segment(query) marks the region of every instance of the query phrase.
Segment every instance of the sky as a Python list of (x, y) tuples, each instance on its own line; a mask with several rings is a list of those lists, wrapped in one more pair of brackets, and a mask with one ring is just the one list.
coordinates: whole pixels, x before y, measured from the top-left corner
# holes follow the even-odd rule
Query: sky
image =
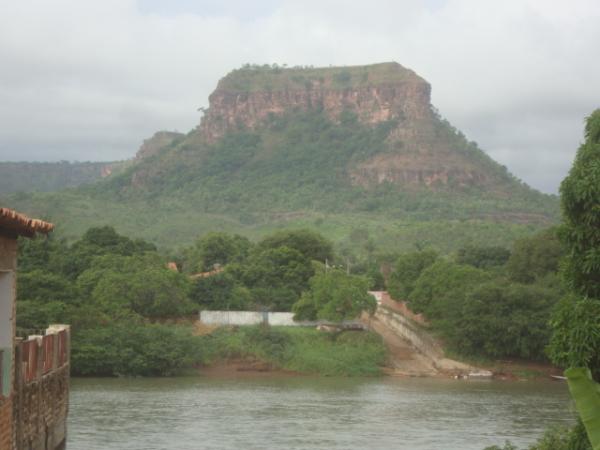
[(338, 0), (220, 0), (0, 0), (0, 161), (106, 161), (132, 158), (142, 141), (158, 130), (189, 131), (200, 122), (199, 108), (208, 106), (208, 97), (222, 76), (246, 63), (326, 66), (333, 65), (360, 65), (393, 60), (415, 71), (432, 84), (432, 103), (442, 115), (499, 162), (530, 185), (545, 192), (556, 193), (583, 138), (583, 119), (600, 105), (600, 3), (596, 0), (378, 0), (360, 1)]

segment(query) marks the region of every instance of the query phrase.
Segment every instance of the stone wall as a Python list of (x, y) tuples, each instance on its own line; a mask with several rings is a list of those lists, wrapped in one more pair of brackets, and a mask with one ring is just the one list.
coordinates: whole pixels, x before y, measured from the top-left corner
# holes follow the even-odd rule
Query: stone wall
[(15, 439), (14, 450), (61, 450), (66, 448), (66, 424), (68, 412), (69, 392), (69, 342), (70, 334), (67, 326), (51, 326), (46, 332), (46, 336), (31, 336), (28, 340), (17, 343), (15, 355), (18, 362), (15, 373), (15, 390), (13, 404), (13, 415)]

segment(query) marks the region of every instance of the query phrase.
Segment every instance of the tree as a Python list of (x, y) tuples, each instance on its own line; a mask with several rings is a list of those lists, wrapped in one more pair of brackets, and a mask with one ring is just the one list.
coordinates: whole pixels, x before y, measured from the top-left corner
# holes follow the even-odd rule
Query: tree
[(191, 295), (191, 299), (205, 309), (212, 310), (244, 310), (252, 308), (252, 299), (250, 291), (242, 285), (226, 270), (226, 271), (206, 277), (199, 278), (194, 281)]
[(64, 303), (72, 303), (76, 301), (78, 297), (77, 290), (71, 281), (58, 274), (43, 271), (38, 268), (29, 272), (20, 273), (17, 280), (18, 284), (17, 292), (19, 301), (34, 301), (38, 303), (43, 303), (53, 301), (58, 301)]
[(104, 307), (107, 312), (114, 313), (119, 316), (126, 315), (131, 311), (144, 317), (154, 318), (177, 317), (191, 313), (194, 309), (188, 298), (189, 282), (182, 274), (176, 273), (165, 268), (150, 267), (130, 273), (122, 273), (111, 271), (105, 273), (92, 292), (93, 301)]
[(445, 327), (444, 334), (450, 344), (464, 353), (492, 357), (516, 357), (539, 360), (544, 360), (544, 349), (547, 344), (551, 330), (548, 324), (552, 309), (557, 302), (560, 292), (542, 285), (510, 284), (505, 280), (497, 279), (476, 287), (467, 295), (459, 315)]
[(67, 245), (63, 240), (59, 240), (52, 234), (45, 236), (38, 236), (34, 238), (19, 238), (19, 244), (18, 263), (19, 273), (29, 272), (37, 269), (47, 272), (60, 272), (62, 259), (64, 261), (64, 256), (68, 251)]
[(243, 284), (250, 289), (255, 303), (274, 310), (289, 311), (301, 294), (308, 286), (308, 280), (315, 274), (310, 260), (298, 250), (284, 246), (259, 251), (260, 247), (248, 258), (243, 266), (235, 269)]
[(397, 260), (394, 268), (394, 272), (391, 274), (388, 288), (393, 298), (400, 299), (408, 299), (412, 292), (418, 279), (423, 271), (433, 264), (437, 258), (437, 253), (432, 250), (423, 250), (401, 255)]
[(310, 281), (310, 289), (304, 292), (299, 301), (295, 303), (292, 310), (295, 314), (295, 318), (299, 320), (310, 320), (323, 319), (337, 322), (358, 317), (362, 311), (374, 312), (376, 305), (375, 298), (368, 293), (369, 280), (364, 277), (349, 275), (339, 270), (330, 270), (332, 271), (317, 273)]
[(189, 329), (156, 324), (144, 324), (134, 321), (118, 321), (102, 326), (97, 325), (83, 333), (75, 333), (73, 337), (72, 356), (71, 360), (72, 370), (75, 375), (130, 376), (167, 376), (177, 374), (181, 369), (200, 363), (203, 358), (203, 348), (199, 337), (190, 335)]
[(248, 239), (239, 235), (232, 235), (222, 232), (212, 232), (205, 235), (200, 239), (196, 243), (188, 252), (185, 265), (186, 271), (195, 272), (212, 270), (217, 265), (224, 266), (229, 263), (242, 261), (247, 257), (252, 245)]
[(334, 258), (333, 249), (333, 245), (329, 241), (319, 234), (310, 230), (304, 229), (299, 230), (284, 231), (276, 233), (263, 239), (259, 244), (260, 249), (272, 249), (282, 247), (287, 247), (296, 250), (310, 260), (317, 260), (323, 262), (327, 259), (331, 260)]
[[(563, 273), (567, 285), (573, 293), (565, 298), (553, 319), (553, 334), (549, 349), (552, 359), (558, 364), (571, 366), (566, 372), (571, 392), (593, 448), (600, 449), (600, 387), (587, 379), (593, 377), (596, 381), (600, 380), (600, 115), (600, 109), (596, 109), (587, 119), (585, 130), (585, 141), (579, 148), (572, 168), (560, 187), (562, 213), (564, 222), (560, 230), (560, 236), (567, 248)], [(590, 398), (590, 393), (595, 394), (596, 398)]]
[(414, 312), (422, 312), (430, 319), (437, 321), (441, 320), (448, 321), (459, 315), (464, 301), (468, 293), (478, 285), (491, 279), (491, 275), (483, 270), (465, 265), (460, 265), (440, 259), (422, 272), (415, 284), (414, 288), (409, 297), (409, 303)]
[(511, 280), (523, 283), (531, 283), (549, 273), (554, 273), (558, 271), (560, 260), (564, 254), (564, 245), (560, 242), (556, 228), (549, 228), (530, 237), (519, 239), (514, 243), (512, 252), (507, 263), (507, 271)]
[(101, 308), (107, 314), (113, 317), (127, 316), (132, 313), (145, 317), (157, 318), (178, 316), (190, 313), (193, 309), (188, 297), (190, 286), (188, 278), (184, 275), (167, 269), (161, 259), (155, 255), (148, 254), (143, 256), (137, 255), (132, 256), (106, 255), (97, 258), (91, 263), (91, 267), (79, 276), (77, 284), (82, 296)]
[(109, 255), (119, 255), (123, 256), (142, 255), (147, 252), (155, 252), (157, 248), (153, 245), (142, 240), (132, 240), (127, 237), (120, 235), (111, 227), (108, 226), (89, 228), (81, 239), (73, 244), (63, 258), (61, 262), (61, 271), (64, 275), (73, 280), (77, 278), (80, 274), (90, 267), (92, 261), (96, 256)]
[(572, 168), (560, 187), (562, 209), (564, 222), (560, 230), (560, 236), (567, 249), (563, 273), (566, 283), (573, 293), (564, 299), (553, 320), (554, 332), (550, 347), (550, 354), (555, 362), (560, 365), (589, 367), (596, 380), (600, 380), (600, 211), (600, 142), (600, 108), (587, 118), (585, 132), (586, 140), (579, 148)]
[(566, 279), (573, 291), (582, 296), (600, 299), (600, 118), (600, 109), (596, 109), (587, 120), (585, 131), (586, 140), (578, 150), (573, 166), (568, 175), (563, 181), (560, 188), (562, 213), (564, 223), (560, 230), (560, 235), (568, 249), (566, 261)]
[(504, 265), (508, 260), (511, 254), (510, 251), (503, 247), (495, 246), (482, 246), (468, 245), (458, 249), (456, 261), (459, 264), (467, 264), (477, 268), (486, 269)]

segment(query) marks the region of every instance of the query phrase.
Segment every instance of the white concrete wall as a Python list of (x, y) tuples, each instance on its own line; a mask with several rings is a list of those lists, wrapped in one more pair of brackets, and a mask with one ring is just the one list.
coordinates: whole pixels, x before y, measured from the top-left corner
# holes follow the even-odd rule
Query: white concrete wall
[(268, 313), (268, 324), (275, 326), (299, 326), (304, 324), (301, 322), (295, 322), (293, 319), (294, 314), (290, 312), (274, 312), (272, 313)]
[(293, 319), (293, 313), (287, 312), (266, 312), (266, 313), (251, 311), (200, 311), (200, 321), (205, 324), (210, 325), (255, 325), (263, 323), (264, 314), (266, 314), (269, 325), (278, 326), (313, 326), (317, 323), (309, 322), (295, 322)]

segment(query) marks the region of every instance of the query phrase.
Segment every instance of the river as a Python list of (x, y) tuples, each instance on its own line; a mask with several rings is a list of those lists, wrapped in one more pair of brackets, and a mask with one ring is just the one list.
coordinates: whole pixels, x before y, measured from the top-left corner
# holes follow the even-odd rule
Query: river
[(68, 439), (68, 450), (119, 450), (280, 449), (346, 449), (480, 450), (491, 444), (503, 445), (506, 439), (522, 447), (535, 441), (548, 426), (572, 423), (573, 415), (566, 384), (549, 381), (510, 382), (433, 379), (363, 378), (328, 378), (269, 375), (252, 377), (219, 379), (206, 377), (147, 379), (72, 379)]

